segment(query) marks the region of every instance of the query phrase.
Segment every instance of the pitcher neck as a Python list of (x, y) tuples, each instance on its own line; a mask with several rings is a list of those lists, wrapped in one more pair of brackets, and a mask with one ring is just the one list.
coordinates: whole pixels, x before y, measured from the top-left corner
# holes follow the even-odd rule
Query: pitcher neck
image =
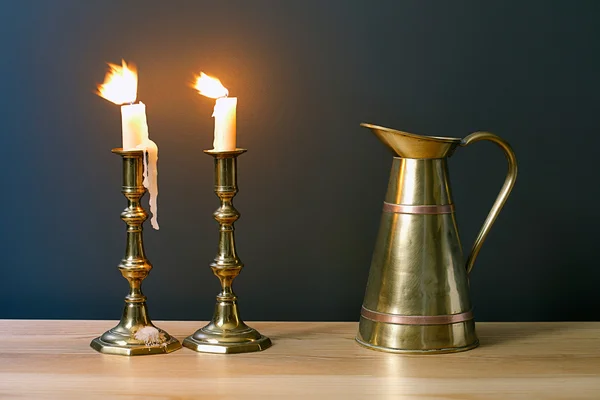
[(398, 157), (394, 157), (385, 202), (393, 204), (410, 205), (443, 205), (452, 204), (452, 199), (446, 158), (428, 159), (415, 159)]

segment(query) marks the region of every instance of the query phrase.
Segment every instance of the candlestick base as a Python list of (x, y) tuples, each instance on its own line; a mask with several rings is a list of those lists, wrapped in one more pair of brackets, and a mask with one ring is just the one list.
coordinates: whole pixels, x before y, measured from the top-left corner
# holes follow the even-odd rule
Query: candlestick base
[(219, 299), (215, 308), (215, 315), (212, 321), (204, 327), (199, 329), (192, 335), (183, 340), (183, 346), (198, 352), (228, 354), (261, 351), (270, 347), (272, 343), (268, 337), (262, 335), (256, 330), (246, 325), (239, 317), (236, 299)]
[[(159, 354), (163, 354), (172, 352), (181, 348), (180, 342), (161, 329), (156, 327), (149, 321), (145, 302), (140, 304), (127, 304), (125, 307), (124, 316), (117, 326), (109, 330), (99, 337), (92, 340), (90, 346), (97, 351), (105, 354), (131, 356)], [(153, 338), (140, 334), (140, 330), (151, 328), (154, 333)]]

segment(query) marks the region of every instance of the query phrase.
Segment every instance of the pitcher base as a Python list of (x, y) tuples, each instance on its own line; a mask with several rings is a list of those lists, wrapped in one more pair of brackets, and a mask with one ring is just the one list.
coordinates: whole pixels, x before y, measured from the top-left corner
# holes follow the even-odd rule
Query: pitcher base
[(398, 353), (432, 354), (464, 351), (477, 347), (479, 341), (475, 331), (475, 323), (473, 319), (456, 323), (423, 325), (419, 324), (402, 324), (374, 321), (361, 315), (356, 341), (367, 348), (382, 351)]
[(479, 346), (479, 339), (472, 344), (466, 346), (460, 347), (443, 348), (435, 349), (418, 350), (412, 349), (402, 349), (388, 348), (374, 345), (364, 342), (357, 337), (355, 339), (360, 345), (369, 349), (378, 351), (391, 353), (410, 354), (437, 354), (452, 353), (461, 352), (465, 351), (470, 350)]

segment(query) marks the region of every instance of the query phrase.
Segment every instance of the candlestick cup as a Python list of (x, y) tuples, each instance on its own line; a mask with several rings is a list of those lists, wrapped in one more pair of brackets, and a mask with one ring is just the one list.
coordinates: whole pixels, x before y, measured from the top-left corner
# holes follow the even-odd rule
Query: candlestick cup
[(130, 289), (128, 294), (125, 298), (125, 305), (122, 317), (119, 324), (91, 342), (91, 347), (102, 353), (118, 355), (131, 356), (168, 353), (181, 348), (181, 344), (166, 332), (153, 325), (148, 314), (146, 299), (141, 290), (141, 283), (147, 276), (152, 267), (145, 255), (142, 232), (142, 226), (148, 215), (145, 210), (141, 207), (140, 200), (146, 192), (143, 182), (143, 158), (144, 154), (142, 150), (125, 150), (120, 149), (112, 149), (113, 153), (121, 155), (123, 159), (123, 181), (122, 192), (128, 200), (128, 206), (121, 214), (121, 219), (127, 224), (127, 240), (125, 256), (121, 261), (118, 267), (124, 277), (128, 281)]
[(214, 212), (213, 216), (220, 226), (219, 235), (218, 254), (210, 265), (214, 274), (219, 278), (222, 290), (216, 297), (217, 301), (214, 314), (210, 323), (197, 331), (183, 341), (183, 345), (197, 352), (216, 353), (239, 353), (261, 351), (271, 346), (270, 339), (262, 335), (256, 330), (246, 325), (240, 317), (237, 302), (237, 298), (232, 289), (232, 283), (244, 266), (236, 252), (234, 234), (234, 222), (240, 217), (240, 213), (234, 208), (232, 201), (238, 191), (237, 184), (237, 157), (247, 150), (237, 149), (232, 151), (224, 151), (206, 150), (205, 153), (214, 157), (215, 165), (215, 192), (220, 200), (220, 207)]

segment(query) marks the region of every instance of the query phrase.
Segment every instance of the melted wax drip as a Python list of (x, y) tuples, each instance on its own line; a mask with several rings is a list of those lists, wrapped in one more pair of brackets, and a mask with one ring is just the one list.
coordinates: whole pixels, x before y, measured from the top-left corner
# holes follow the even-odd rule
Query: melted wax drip
[(158, 172), (157, 168), (158, 154), (158, 146), (151, 140), (147, 139), (135, 148), (144, 150), (144, 173), (143, 186), (148, 190), (150, 197), (149, 203), (150, 207), (150, 211), (152, 215), (151, 220), (151, 225), (155, 230), (159, 230), (159, 227), (157, 219), (157, 205), (158, 187), (157, 178)]

